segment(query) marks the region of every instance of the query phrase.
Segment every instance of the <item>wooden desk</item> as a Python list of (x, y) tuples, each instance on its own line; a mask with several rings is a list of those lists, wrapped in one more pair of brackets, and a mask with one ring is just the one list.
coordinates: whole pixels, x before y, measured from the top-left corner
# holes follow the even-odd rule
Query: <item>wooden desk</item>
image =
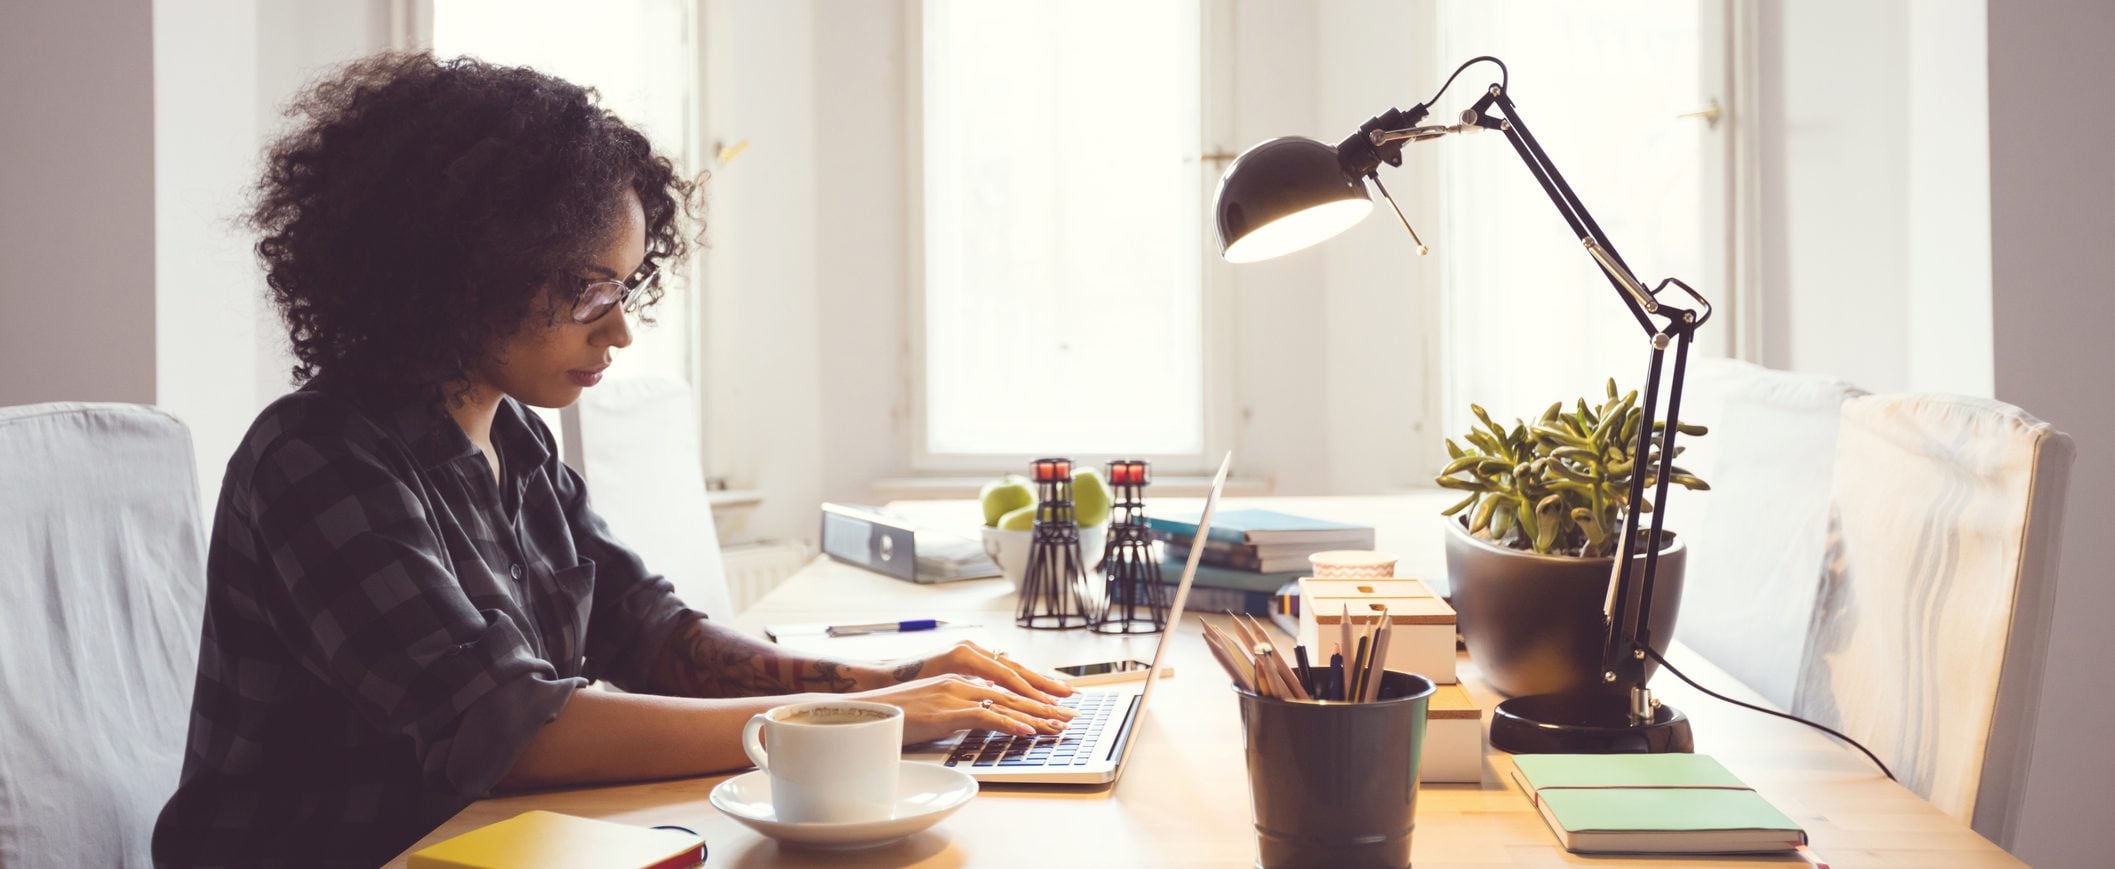
[[(847, 854), (784, 848), (715, 811), (707, 795), (725, 776), (541, 793), (481, 801), (467, 808), (412, 849), (535, 808), (647, 825), (673, 822), (699, 830), (710, 842), (710, 866), (1253, 866), (1256, 848), (1236, 703), (1203, 644), (1194, 614), (1183, 621), (1170, 654), (1178, 676), (1159, 685), (1122, 781), (1109, 788), (1090, 790), (988, 786), (970, 805), (932, 829), (889, 847)], [(1660, 696), (1692, 716), (1698, 752), (1711, 753), (1809, 831), (1815, 851), (1835, 867), (2019, 866), (2021, 862), (1909, 791), (1883, 777), (1859, 754), (1806, 727), (1719, 703), (1664, 674), (1653, 683)], [(1012, 590), (1002, 578), (923, 587), (818, 558), (736, 621), (754, 631), (766, 624), (930, 616), (980, 623), (1015, 657), (1044, 664), (1147, 656), (1156, 640), (1014, 629)], [(1795, 857), (1773, 856), (1715, 860), (1584, 857), (1564, 852), (1509, 778), (1507, 755), (1490, 754), (1482, 785), (1423, 785), (1418, 804), (1412, 856), (1418, 867), (1656, 864), (1690, 866), (1805, 865)], [(1258, 506), (1376, 525), (1379, 547), (1399, 554), (1404, 575), (1442, 576), (1441, 530), (1432, 517), (1454, 496), (1438, 491), (1404, 496), (1228, 500), (1227, 507)], [(975, 508), (965, 501), (891, 504), (927, 526), (974, 530)], [(1679, 647), (1669, 657), (1692, 677), (1747, 702), (1759, 699), (1707, 662)], [(1473, 662), (1463, 658), (1460, 676), (1485, 710), (1500, 698), (1482, 685)], [(1195, 499), (1165, 499), (1152, 505), (1167, 510), (1196, 509)]]

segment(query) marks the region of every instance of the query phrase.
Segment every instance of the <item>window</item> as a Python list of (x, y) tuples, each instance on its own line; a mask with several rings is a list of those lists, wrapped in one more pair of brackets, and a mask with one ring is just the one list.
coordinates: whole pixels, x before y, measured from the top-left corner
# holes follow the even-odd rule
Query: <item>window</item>
[[(603, 105), (643, 131), (659, 151), (674, 160), (680, 173), (694, 175), (693, 118), (696, 99), (696, 62), (691, 46), (690, 3), (680, 0), (611, 0), (589, 4), (558, 0), (433, 0), (432, 39), (437, 57), (468, 55), (496, 63), (527, 66), (597, 90)], [(634, 327), (634, 344), (620, 352), (619, 376), (653, 374), (693, 382), (694, 304), (682, 274), (663, 274), (670, 290), (653, 311), (654, 324)]]
[(1211, 445), (1206, 399), (1206, 176), (1217, 168), (1200, 166), (1203, 30), (1199, 3), (1069, 0), (999, 3), (924, 0), (917, 23), (923, 71), (915, 84), (919, 147), (912, 150), (915, 211), (922, 223), (921, 280), (914, 283), (916, 430), (914, 464), (925, 468), (986, 469), (1017, 466), (1032, 454), (1061, 454), (1083, 459), (1121, 454), (1198, 466)]
[[(1733, 293), (1724, 254), (1727, 222), (1725, 163), (1711, 152), (1724, 149), (1725, 126), (1678, 116), (1727, 98), (1711, 91), (1724, 64), (1724, 46), (1705, 35), (1721, 31), (1725, 3), (1714, 0), (1628, 0), (1618, 3), (1486, 3), (1449, 0), (1439, 5), (1439, 37), (1444, 67), (1428, 70), (1436, 84), (1460, 62), (1479, 54), (1497, 55), (1510, 66), (1510, 90), (1521, 116), (1565, 178), (1648, 288), (1667, 276), (1683, 279), (1719, 307), (1691, 355), (1727, 356)], [(1439, 140), (1441, 224), (1428, 240), (1442, 258), (1445, 431), (1466, 430), (1472, 400), (1502, 420), (1539, 414), (1550, 402), (1577, 396), (1598, 400), (1603, 380), (1613, 375), (1624, 388), (1643, 387), (1648, 341), (1517, 155), (1497, 133), (1487, 133)], [(1446, 118), (1473, 102), (1477, 89), (1497, 80), (1495, 67), (1480, 65), (1464, 72), (1434, 109)]]

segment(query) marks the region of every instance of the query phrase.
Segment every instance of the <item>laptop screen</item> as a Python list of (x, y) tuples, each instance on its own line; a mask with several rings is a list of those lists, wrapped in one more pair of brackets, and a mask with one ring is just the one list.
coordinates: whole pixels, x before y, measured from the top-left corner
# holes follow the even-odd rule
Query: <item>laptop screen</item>
[[(1168, 614), (1166, 626), (1158, 643), (1147, 676), (1138, 711), (1141, 716), (1156, 683), (1185, 609), (1187, 599), (1205, 547), (1201, 545), (1192, 545), (1188, 558)], [(1208, 537), (1216, 503), (1228, 475), (1231, 462), (1231, 452), (1227, 452), (1207, 494), (1195, 533), (1195, 540), (1202, 542)], [(1128, 755), (1128, 743), (1124, 751)]]

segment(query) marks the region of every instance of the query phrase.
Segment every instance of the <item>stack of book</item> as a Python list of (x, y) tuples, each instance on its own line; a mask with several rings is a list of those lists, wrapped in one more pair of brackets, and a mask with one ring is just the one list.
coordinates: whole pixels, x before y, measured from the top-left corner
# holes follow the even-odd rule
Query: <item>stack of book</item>
[(1296, 579), (1310, 574), (1308, 556), (1318, 552), (1341, 549), (1372, 549), (1374, 542), (1374, 528), (1254, 509), (1217, 512), (1206, 540), (1196, 540), (1196, 516), (1149, 516), (1147, 521), (1164, 547), (1161, 571), (1165, 583), (1177, 584), (1193, 547), (1202, 546), (1200, 563), (1187, 608), (1201, 612), (1232, 611), (1262, 616), (1282, 613), (1291, 608), (1291, 601), (1279, 598), (1297, 596)]

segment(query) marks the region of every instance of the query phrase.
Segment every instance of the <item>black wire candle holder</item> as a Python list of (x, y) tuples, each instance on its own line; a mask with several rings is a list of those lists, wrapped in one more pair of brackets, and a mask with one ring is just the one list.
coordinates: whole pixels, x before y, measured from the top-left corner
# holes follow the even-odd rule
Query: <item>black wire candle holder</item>
[(1158, 561), (1154, 556), (1151, 533), (1143, 508), (1144, 489), (1150, 484), (1149, 462), (1141, 460), (1114, 460), (1107, 465), (1107, 477), (1113, 491), (1115, 517), (1108, 534), (1102, 558), (1105, 575), (1105, 602), (1089, 625), (1094, 632), (1109, 634), (1148, 634), (1166, 629), (1168, 603)]
[(1020, 593), (1020, 606), (1015, 624), (1030, 629), (1070, 629), (1089, 625), (1093, 614), (1086, 596), (1086, 573), (1079, 543), (1079, 532), (1072, 496), (1072, 461), (1064, 457), (1033, 460), (1031, 480), (1037, 486), (1039, 498), (1029, 559)]

